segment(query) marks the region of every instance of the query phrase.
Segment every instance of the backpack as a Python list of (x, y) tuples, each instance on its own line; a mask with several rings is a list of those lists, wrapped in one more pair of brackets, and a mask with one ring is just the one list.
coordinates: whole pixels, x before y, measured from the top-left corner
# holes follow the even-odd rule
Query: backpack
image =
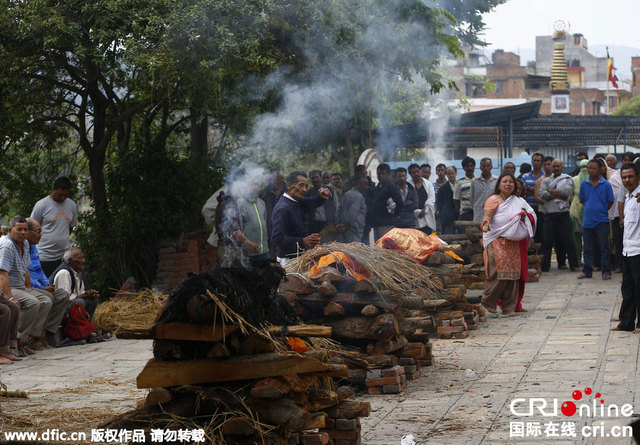
[(98, 331), (91, 322), (88, 314), (85, 308), (79, 302), (69, 307), (62, 321), (62, 329), (64, 334), (72, 340), (86, 340), (90, 334)]

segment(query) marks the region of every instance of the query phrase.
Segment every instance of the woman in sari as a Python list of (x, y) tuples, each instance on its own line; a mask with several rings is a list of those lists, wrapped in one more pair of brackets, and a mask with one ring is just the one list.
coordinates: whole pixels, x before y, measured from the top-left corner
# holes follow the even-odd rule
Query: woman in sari
[(498, 179), (494, 192), (485, 202), (483, 219), (481, 225), (483, 233), (485, 273), (485, 287), (482, 297), (482, 303), (487, 312), (496, 313), (497, 300), (501, 300), (503, 315), (511, 315), (515, 313), (521, 279), (526, 279), (523, 270), (522, 254), (519, 241), (533, 237), (535, 230), (535, 213), (525, 200), (516, 195), (516, 178), (510, 173), (503, 173)]

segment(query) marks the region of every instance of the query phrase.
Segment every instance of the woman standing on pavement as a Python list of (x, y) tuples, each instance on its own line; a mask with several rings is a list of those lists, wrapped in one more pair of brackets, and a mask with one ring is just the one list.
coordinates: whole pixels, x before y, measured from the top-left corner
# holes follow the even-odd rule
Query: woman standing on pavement
[(502, 305), (502, 314), (507, 315), (515, 314), (519, 284), (523, 274), (520, 247), (520, 240), (533, 237), (535, 231), (536, 217), (534, 211), (525, 200), (516, 196), (516, 180), (512, 173), (503, 173), (498, 179), (494, 192), (485, 202), (483, 219), (481, 225), (483, 232), (485, 274), (485, 287), (482, 297), (482, 303), (486, 310), (492, 313), (497, 313), (496, 305), (500, 298)]

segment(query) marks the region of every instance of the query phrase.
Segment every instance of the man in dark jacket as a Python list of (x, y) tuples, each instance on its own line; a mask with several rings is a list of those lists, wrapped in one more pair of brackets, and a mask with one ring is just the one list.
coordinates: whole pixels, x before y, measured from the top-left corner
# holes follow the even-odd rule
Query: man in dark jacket
[(388, 164), (380, 164), (377, 169), (378, 184), (375, 187), (369, 212), (370, 223), (374, 230), (374, 237), (376, 241), (390, 230), (396, 226), (397, 218), (401, 213), (403, 202), (399, 188), (390, 181), (390, 168)]
[(417, 219), (415, 215), (414, 210), (418, 208), (418, 199), (416, 190), (414, 186), (407, 182), (407, 170), (402, 167), (396, 168), (396, 184), (401, 194), (403, 202), (402, 204), (402, 208), (397, 220), (396, 226), (400, 228), (416, 228), (417, 223)]
[(321, 206), (332, 196), (328, 188), (320, 188), (316, 197), (305, 197), (308, 187), (308, 182), (306, 174), (300, 171), (293, 171), (286, 179), (287, 191), (277, 203), (273, 211), (273, 226), (272, 239), (276, 247), (276, 254), (278, 262), (283, 266), (305, 249), (317, 246), (321, 241), (319, 233), (309, 234), (306, 217), (306, 213)]

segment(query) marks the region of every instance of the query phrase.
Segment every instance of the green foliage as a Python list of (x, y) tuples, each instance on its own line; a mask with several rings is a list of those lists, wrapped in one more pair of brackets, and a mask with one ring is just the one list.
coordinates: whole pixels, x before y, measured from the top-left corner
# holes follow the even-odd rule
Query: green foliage
[(181, 233), (192, 229), (188, 224), (195, 219), (200, 219), (200, 209), (212, 190), (220, 186), (222, 176), (218, 170), (204, 169), (202, 178), (194, 178), (187, 158), (174, 154), (167, 154), (163, 146), (143, 146), (143, 141), (135, 140), (133, 149), (126, 153), (110, 166), (105, 174), (108, 193), (110, 197), (111, 221), (108, 234), (96, 232), (100, 225), (95, 212), (89, 212), (83, 215), (82, 224), (76, 235), (77, 240), (86, 254), (91, 267), (87, 269), (93, 284), (103, 291), (119, 286), (129, 275), (133, 275), (141, 286), (150, 286), (155, 275), (157, 241), (167, 237), (176, 237)]
[(636, 96), (631, 98), (628, 102), (624, 103), (615, 109), (612, 113), (612, 115), (617, 116), (640, 116), (640, 96)]
[[(191, 0), (178, 2), (167, 0), (5, 0), (0, 11), (0, 144), (0, 211), (28, 213), (33, 203), (48, 192), (54, 177), (65, 174), (86, 182), (94, 210), (85, 216), (76, 237), (86, 251), (93, 280), (102, 290), (117, 286), (132, 273), (142, 285), (151, 283), (155, 269), (155, 250), (158, 239), (201, 227), (200, 206), (221, 181), (223, 170), (215, 161), (239, 162), (239, 148), (248, 145), (251, 158), (289, 167), (322, 167), (347, 172), (345, 160), (374, 142), (368, 139), (377, 122), (385, 125), (413, 121), (426, 97), (451, 85), (439, 67), (443, 54), (459, 58), (461, 40), (472, 43), (482, 29), (481, 14), (505, 0), (449, 0), (431, 5), (420, 0)], [(285, 117), (280, 133), (265, 131), (266, 140), (250, 136), (261, 116)], [(207, 131), (217, 130), (215, 144)], [(276, 148), (285, 148), (286, 159)], [(290, 157), (292, 148), (302, 152)], [(290, 115), (279, 114), (286, 107)]]

